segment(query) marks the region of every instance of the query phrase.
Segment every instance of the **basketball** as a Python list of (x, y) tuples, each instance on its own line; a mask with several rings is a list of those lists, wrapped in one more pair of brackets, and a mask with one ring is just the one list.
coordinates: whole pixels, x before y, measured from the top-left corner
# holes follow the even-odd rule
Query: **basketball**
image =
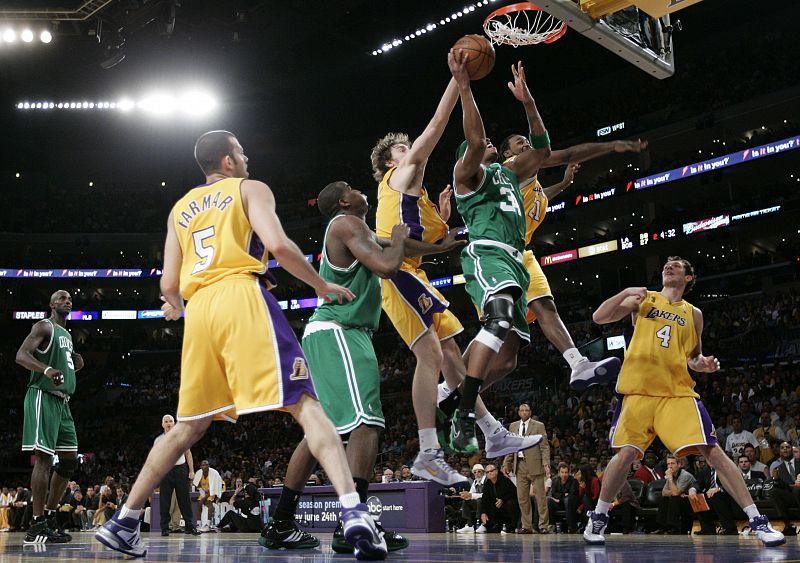
[(459, 50), (468, 51), (468, 59), (466, 65), (467, 72), (471, 80), (479, 80), (485, 77), (493, 69), (495, 62), (495, 51), (490, 41), (485, 36), (474, 34), (470, 34), (459, 39), (453, 46), (453, 51), (457, 54)]

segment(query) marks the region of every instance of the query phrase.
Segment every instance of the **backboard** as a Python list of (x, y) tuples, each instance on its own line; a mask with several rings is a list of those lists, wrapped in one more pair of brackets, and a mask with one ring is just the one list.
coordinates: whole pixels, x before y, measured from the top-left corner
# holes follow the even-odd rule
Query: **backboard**
[[(545, 11), (564, 22), (571, 28), (628, 61), (654, 77), (662, 79), (673, 75), (675, 70), (672, 37), (673, 26), (668, 12), (660, 17), (653, 17), (644, 10), (636, 7), (631, 3), (642, 4), (643, 0), (581, 0), (580, 4), (575, 0), (539, 0), (535, 3)], [(666, 10), (676, 11), (700, 0), (661, 0), (660, 3), (668, 7), (654, 9), (648, 6), (647, 11), (660, 14)]]

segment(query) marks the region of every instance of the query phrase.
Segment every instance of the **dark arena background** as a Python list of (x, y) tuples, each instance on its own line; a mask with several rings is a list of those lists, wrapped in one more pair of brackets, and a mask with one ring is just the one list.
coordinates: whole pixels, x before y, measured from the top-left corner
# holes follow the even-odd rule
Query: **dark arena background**
[[(391, 130), (418, 136), (432, 116), (449, 78), (447, 51), (464, 34), (482, 34), (486, 16), (512, 1), (442, 2), (131, 0), (1, 0), (0, 5), (0, 368), (2, 372), (0, 479), (0, 561), (118, 559), (94, 539), (93, 522), (74, 518), (76, 492), (114, 483), (123, 495), (135, 481), (165, 415), (177, 411), (183, 321), (164, 321), (159, 288), (167, 220), (171, 207), (187, 190), (205, 182), (191, 152), (199, 135), (215, 128), (234, 132), (249, 158), (250, 177), (267, 183), (275, 194), (278, 216), (309, 262), (318, 268), (325, 223), (315, 198), (328, 183), (343, 179), (366, 194), (373, 207), (366, 221), (374, 229), (377, 189), (368, 158), (375, 142)], [(753, 461), (772, 465), (786, 440), (800, 465), (800, 50), (797, 38), (800, 5), (796, 2), (545, 1), (540, 7), (569, 24), (564, 35), (551, 43), (523, 46), (497, 45), (493, 72), (471, 85), (489, 137), (497, 144), (510, 133), (527, 131), (524, 112), (506, 86), (519, 59), (555, 150), (585, 143), (646, 139), (649, 147), (640, 153), (611, 153), (582, 164), (571, 186), (550, 202), (546, 219), (534, 236), (534, 253), (549, 281), (561, 317), (579, 349), (591, 359), (624, 354), (630, 319), (601, 326), (591, 316), (604, 300), (630, 285), (660, 291), (662, 265), (674, 254), (690, 260), (699, 278), (686, 299), (704, 311), (703, 352), (718, 357), (722, 370), (712, 374), (691, 373), (725, 450), (727, 435), (754, 433)], [(379, 364), (385, 423), (368, 504), (387, 526), (409, 537), (410, 547), (388, 554), (390, 560), (422, 562), (469, 561), (798, 561), (800, 548), (793, 525), (800, 524), (800, 484), (784, 516), (771, 500), (776, 478), (770, 470), (746, 481), (757, 506), (787, 538), (781, 547), (764, 547), (743, 517), (734, 517), (737, 534), (725, 535), (689, 511), (680, 530), (658, 534), (666, 448), (656, 439), (651, 484), (630, 472), (635, 503), (629, 523), (613, 518), (605, 546), (588, 546), (557, 509), (537, 534), (516, 534), (519, 523), (498, 533), (474, 533), (456, 491), (412, 479), (408, 469), (420, 449), (410, 392), (415, 359), (384, 314), (373, 340)], [(208, 532), (198, 536), (144, 532), (149, 561), (332, 561), (353, 559), (330, 550), (337, 517), (326, 474), (318, 469), (298, 508), (299, 528), (321, 538), (320, 548), (270, 551), (258, 545), (258, 534), (215, 533), (213, 526), (229, 507), (238, 478), (262, 488), (262, 511), (273, 511), (301, 428), (284, 413), (260, 413), (241, 417), (236, 425), (217, 422), (192, 449), (195, 470), (207, 459), (226, 482)], [(31, 374), (14, 361), (34, 322), (49, 317), (49, 298), (59, 288), (70, 292), (74, 304), (67, 327), (85, 363), (69, 403), (77, 429), (80, 462), (58, 508), (63, 527), (75, 529), (70, 543), (25, 545), (33, 456), (22, 451), (23, 401)], [(546, 429), (554, 481), (560, 462), (574, 475), (588, 463), (600, 478), (611, 457), (609, 433), (615, 396), (613, 383), (572, 391), (567, 363), (535, 322), (514, 372), (481, 396), (505, 427), (518, 419), (518, 406), (526, 402)], [(465, 288), (458, 251), (425, 257), (423, 268), (467, 329), (456, 340), (463, 350), (481, 326)], [(459, 103), (427, 166), (424, 184), (434, 202), (453, 178), (454, 152), (464, 137)], [(279, 281), (273, 292), (299, 338), (318, 301), (313, 291), (271, 261), (270, 270)], [(447, 458), (452, 466), (470, 476), (474, 464), (503, 466), (481, 453)], [(580, 529), (596, 496), (581, 476)], [(565, 167), (543, 169), (538, 178), (545, 187), (561, 182)], [(704, 464), (692, 455), (679, 463), (698, 477)], [(453, 204), (450, 229), (464, 225)], [(647, 15), (668, 5), (674, 10), (660, 18)], [(728, 451), (736, 463), (742, 444)]]

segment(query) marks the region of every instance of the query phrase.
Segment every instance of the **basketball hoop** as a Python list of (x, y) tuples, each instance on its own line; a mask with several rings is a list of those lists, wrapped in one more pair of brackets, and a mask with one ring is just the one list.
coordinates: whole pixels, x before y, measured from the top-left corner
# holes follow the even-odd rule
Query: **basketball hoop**
[(490, 14), (483, 23), (484, 32), (492, 43), (510, 45), (514, 47), (544, 43), (549, 44), (554, 42), (563, 36), (566, 32), (567, 27), (562, 21), (547, 13), (531, 2), (523, 2), (501, 7)]

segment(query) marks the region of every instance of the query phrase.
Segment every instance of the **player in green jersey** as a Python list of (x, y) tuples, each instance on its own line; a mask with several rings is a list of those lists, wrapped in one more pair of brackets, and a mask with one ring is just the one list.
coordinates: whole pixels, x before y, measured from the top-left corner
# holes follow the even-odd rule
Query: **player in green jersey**
[[(318, 196), (318, 205), (321, 212), (330, 218), (324, 238), (319, 274), (322, 278), (350, 289), (356, 296), (351, 302), (324, 303), (318, 307), (306, 326), (302, 343), (317, 394), (325, 411), (342, 437), (348, 437), (346, 453), (357, 491), (362, 501), (366, 503), (368, 485), (378, 453), (380, 434), (385, 425), (380, 396), (380, 377), (377, 360), (371, 340), (371, 332), (377, 329), (381, 312), (381, 288), (379, 278), (388, 278), (396, 274), (403, 260), (409, 228), (405, 223), (393, 227), (390, 240), (377, 239), (364, 220), (369, 207), (366, 196), (342, 181), (327, 185)], [(297, 500), (317, 462), (302, 441), (290, 460), (283, 491), (270, 526), (262, 533), (261, 544), (272, 549), (286, 548), (291, 549), (317, 547), (320, 541), (297, 528), (295, 514)], [(384, 531), (378, 523), (378, 530), (383, 533), (390, 551), (407, 547), (408, 541), (398, 534)], [(353, 548), (345, 541), (341, 526), (335, 531), (332, 546), (335, 552), (352, 552)]]
[(520, 155), (506, 167), (497, 162), (497, 150), (486, 137), (483, 123), (471, 90), (469, 77), (457, 58), (463, 54), (451, 52), (448, 57), (451, 71), (458, 84), (463, 114), (463, 123), (466, 140), (459, 148), (454, 173), (454, 187), (457, 207), (469, 230), (469, 244), (462, 252), (462, 267), (466, 280), (466, 288), (483, 321), (483, 326), (468, 348), (467, 370), (457, 415), (453, 420), (451, 431), (451, 445), (455, 450), (464, 451), (476, 447), (474, 405), (482, 385), (493, 383), (485, 379), (492, 361), (514, 363), (522, 340), (529, 341), (525, 297), (530, 278), (522, 260), (525, 243), (525, 215), (519, 180), (532, 177), (550, 154), (550, 142), (535, 103), (527, 88), (521, 63), (511, 68), (515, 80), (508, 86), (525, 108), (531, 128), (532, 149)]
[[(78, 446), (74, 423), (68, 403), (76, 387), (75, 373), (83, 367), (83, 358), (74, 351), (72, 337), (65, 327), (67, 317), (72, 309), (72, 297), (67, 291), (59, 290), (52, 295), (50, 301), (51, 317), (36, 323), (16, 353), (16, 363), (32, 371), (24, 403), (23, 451), (32, 451), (36, 457), (31, 479), (33, 502), (33, 520), (24, 540), (26, 544), (39, 543), (66, 543), (72, 538), (56, 528), (55, 510), (69, 480), (77, 467), (77, 454)], [(50, 473), (55, 453), (59, 460), (51, 477)]]

